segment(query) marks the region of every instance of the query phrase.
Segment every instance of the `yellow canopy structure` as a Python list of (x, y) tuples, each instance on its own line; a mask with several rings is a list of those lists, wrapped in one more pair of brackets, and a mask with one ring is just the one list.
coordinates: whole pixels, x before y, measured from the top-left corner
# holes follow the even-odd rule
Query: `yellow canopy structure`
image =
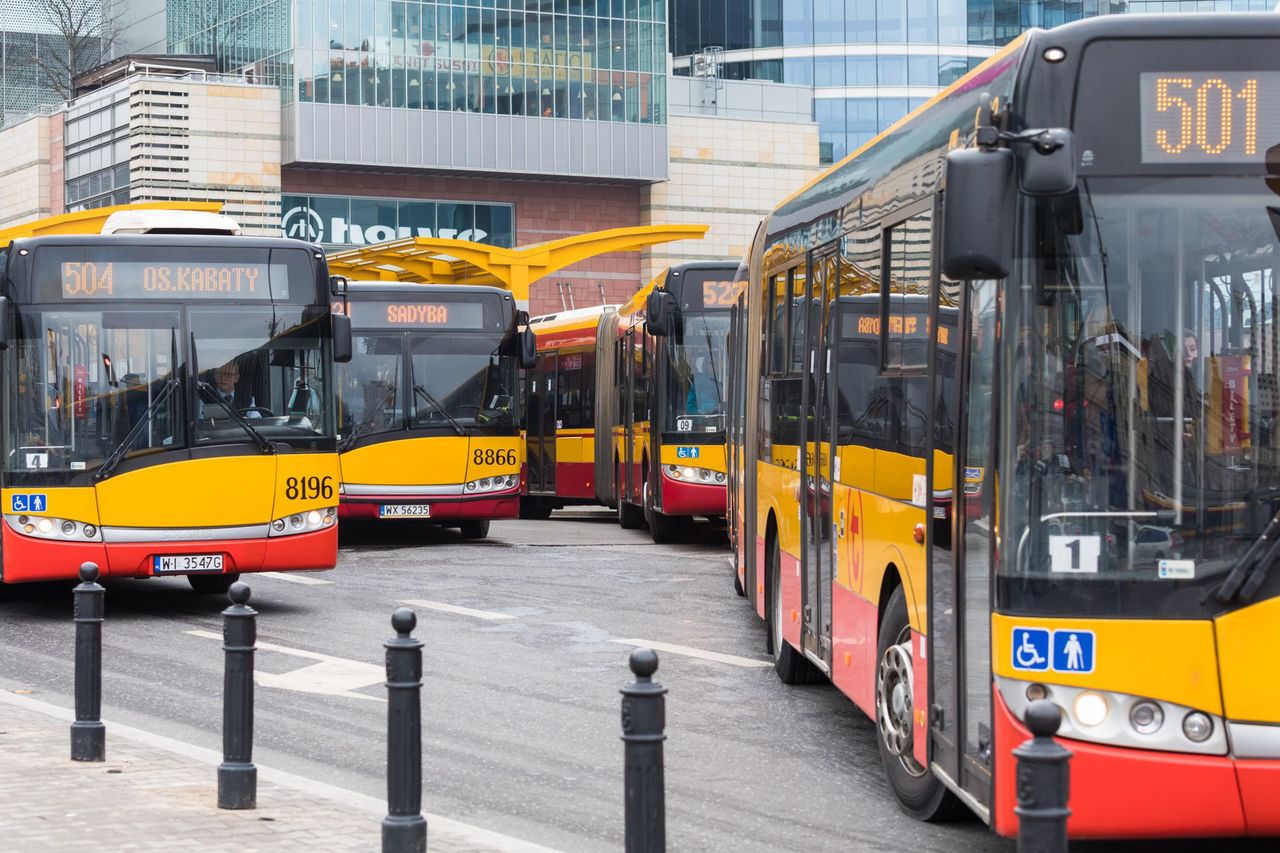
[(564, 268), (605, 253), (637, 250), (655, 244), (687, 239), (701, 239), (709, 228), (705, 225), (651, 225), (604, 230), (511, 249), (461, 240), (415, 237), (329, 254), (329, 273), (355, 280), (377, 280), (422, 283), (479, 284), (495, 285), (509, 290), (516, 301), (527, 305), (531, 283)]
[(121, 211), (148, 210), (179, 210), (218, 213), (223, 205), (217, 202), (149, 202), (143, 203), (104, 207), (53, 216), (0, 230), (0, 248), (7, 246), (12, 240), (43, 236), (73, 234), (95, 234), (100, 232), (104, 223), (111, 214)]

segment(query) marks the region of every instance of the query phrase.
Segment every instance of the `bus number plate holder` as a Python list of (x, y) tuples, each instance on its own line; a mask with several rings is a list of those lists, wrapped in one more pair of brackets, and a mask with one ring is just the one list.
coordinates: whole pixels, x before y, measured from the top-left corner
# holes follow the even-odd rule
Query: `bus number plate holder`
[(429, 518), (431, 514), (431, 506), (427, 504), (395, 505), (384, 505), (380, 505), (379, 518)]
[(153, 570), (154, 574), (179, 573), (210, 572), (222, 572), (224, 567), (224, 556), (220, 554), (189, 554), (187, 555), (157, 555), (153, 557)]

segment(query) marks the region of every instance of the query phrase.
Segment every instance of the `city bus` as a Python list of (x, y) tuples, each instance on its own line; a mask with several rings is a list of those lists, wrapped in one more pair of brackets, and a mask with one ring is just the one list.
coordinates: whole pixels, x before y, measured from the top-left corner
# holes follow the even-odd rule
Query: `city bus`
[(597, 408), (596, 433), (612, 440), (596, 443), (596, 471), (603, 502), (615, 505), (620, 526), (628, 529), (647, 525), (654, 542), (665, 543), (684, 537), (694, 516), (722, 519), (726, 513), (725, 401), (727, 380), (726, 348), (730, 311), (736, 296), (739, 263), (705, 261), (681, 264), (663, 271), (615, 312), (602, 317), (597, 335), (596, 358), (601, 398)]
[(341, 470), (340, 519), (418, 520), (458, 527), (465, 539), (487, 537), (491, 520), (518, 516), (524, 455), (517, 412), (517, 369), (532, 355), (533, 335), (517, 326), (523, 317), (509, 292), (495, 287), (384, 282), (347, 282), (344, 299), (334, 307), (349, 317), (353, 328), (353, 358), (337, 371), (337, 409)]
[(1017, 834), (1019, 793), (1013, 749), (1030, 737), (1023, 718), (1031, 702), (1047, 698), (1063, 712), (1058, 738), (1071, 749), (1069, 832), (1073, 838), (1280, 835), (1280, 684), (1273, 659), (1280, 633), (1280, 335), (1274, 318), (1280, 289), (1280, 129), (1264, 120), (1280, 95), (1280, 17), (1243, 15), (1104, 16), (1023, 36), (779, 205), (762, 224), (749, 251), (749, 278), (734, 315), (730, 424), (737, 581), (766, 625), (766, 646), (783, 683), (828, 679), (876, 723), (878, 751), (888, 785), (906, 813), (939, 821), (966, 805), (1002, 836)]
[(573, 309), (532, 318), (529, 327), (536, 336), (537, 363), (524, 373), (521, 389), (527, 452), (527, 485), (520, 512), (523, 518), (547, 519), (553, 510), (567, 506), (605, 503), (598, 490), (595, 468), (596, 448), (596, 401), (598, 397), (596, 337), (602, 318), (614, 313), (616, 305), (605, 305)]
[(328, 267), (319, 248), (297, 241), (193, 233), (46, 236), (12, 241), (4, 252), (0, 280), (0, 360), (4, 398), (0, 478), (0, 579), (7, 583), (75, 578), (82, 562), (95, 561), (105, 577), (185, 576), (197, 592), (224, 592), (242, 572), (329, 569), (336, 564), (339, 477), (333, 401), (332, 364), (349, 356), (350, 334), (345, 318), (331, 317)]

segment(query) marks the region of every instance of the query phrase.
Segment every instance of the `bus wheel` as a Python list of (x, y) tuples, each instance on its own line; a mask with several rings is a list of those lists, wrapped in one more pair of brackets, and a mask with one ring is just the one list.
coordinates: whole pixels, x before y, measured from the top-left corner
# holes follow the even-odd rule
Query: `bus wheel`
[(904, 591), (899, 585), (891, 595), (880, 631), (876, 680), (876, 718), (879, 754), (891, 788), (903, 811), (914, 818), (927, 821), (946, 820), (960, 808), (959, 800), (914, 757), (913, 680), (910, 628)]
[(783, 635), (783, 608), (780, 587), (780, 547), (775, 538), (769, 554), (768, 578), (769, 614), (769, 650), (773, 656), (777, 675), (784, 684), (791, 685), (818, 682), (820, 673), (807, 658), (786, 641)]
[(483, 520), (466, 520), (461, 523), (459, 528), (463, 539), (483, 539), (487, 537), (490, 529), (490, 522), (487, 518)]
[(553, 508), (550, 504), (535, 498), (522, 498), (520, 502), (519, 511), (519, 516), (522, 519), (537, 520), (545, 520), (550, 518)]
[(689, 521), (688, 516), (679, 516), (667, 515), (652, 509), (647, 516), (649, 527), (653, 541), (657, 544), (667, 544), (682, 540), (688, 531)]
[(229, 574), (195, 574), (187, 576), (187, 580), (194, 591), (200, 594), (226, 594), (232, 584), (236, 582), (240, 576), (237, 572)]

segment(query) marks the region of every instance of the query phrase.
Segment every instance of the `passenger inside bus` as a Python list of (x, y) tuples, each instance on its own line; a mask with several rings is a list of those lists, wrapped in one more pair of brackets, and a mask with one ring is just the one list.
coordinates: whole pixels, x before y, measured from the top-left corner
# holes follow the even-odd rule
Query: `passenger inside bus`
[(719, 381), (712, 370), (709, 355), (696, 355), (692, 361), (692, 369), (688, 381), (688, 388), (685, 404), (687, 413), (696, 415), (719, 413), (721, 406)]

